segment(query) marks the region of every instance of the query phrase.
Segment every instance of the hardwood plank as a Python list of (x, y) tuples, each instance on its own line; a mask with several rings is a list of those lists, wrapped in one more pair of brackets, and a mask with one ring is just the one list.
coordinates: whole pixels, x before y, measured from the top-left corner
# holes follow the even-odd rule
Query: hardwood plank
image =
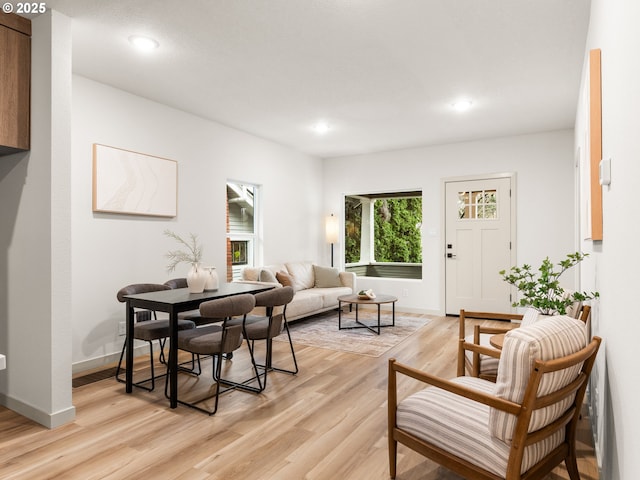
[[(457, 318), (436, 318), (385, 355), (375, 358), (311, 347), (301, 347), (296, 350), (301, 372), (295, 376), (278, 373), (269, 374), (267, 390), (259, 395), (235, 391), (222, 395), (218, 413), (210, 417), (183, 406), (171, 411), (163, 394), (163, 381), (150, 393), (135, 389), (132, 395), (124, 394), (124, 386), (112, 378), (74, 388), (73, 396), (78, 415), (74, 422), (54, 430), (48, 430), (0, 406), (0, 478), (38, 479), (45, 478), (85, 479), (167, 479), (206, 480), (231, 479), (326, 480), (330, 479), (379, 480), (388, 478), (386, 416), (387, 360), (391, 357), (442, 376), (453, 377), (456, 370)], [(456, 475), (399, 445), (398, 480), (460, 479)], [(599, 479), (588, 421), (585, 417), (581, 432), (579, 467), (583, 480)], [(244, 346), (224, 368), (237, 379), (250, 376), (248, 356)], [(210, 369), (197, 379), (180, 374), (180, 393), (205, 391), (210, 381)], [(398, 382), (399, 396), (404, 397), (420, 387), (407, 379)], [(282, 362), (286, 362), (288, 344), (274, 341), (275, 355)], [(557, 467), (548, 480), (567, 480), (568, 476), (564, 467)], [(485, 325), (501, 325), (491, 321), (477, 321)]]

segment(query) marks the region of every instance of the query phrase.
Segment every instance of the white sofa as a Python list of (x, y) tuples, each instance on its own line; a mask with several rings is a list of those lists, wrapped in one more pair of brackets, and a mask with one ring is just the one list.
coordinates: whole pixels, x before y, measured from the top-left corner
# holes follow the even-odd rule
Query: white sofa
[[(295, 292), (292, 302), (287, 305), (286, 316), (288, 321), (292, 321), (329, 310), (333, 309), (338, 307), (338, 296), (356, 293), (356, 275), (351, 272), (341, 272), (334, 268), (319, 266), (307, 261), (301, 261), (257, 267), (247, 267), (243, 269), (241, 282), (271, 285), (279, 287), (290, 283)], [(257, 307), (253, 314), (264, 314)]]

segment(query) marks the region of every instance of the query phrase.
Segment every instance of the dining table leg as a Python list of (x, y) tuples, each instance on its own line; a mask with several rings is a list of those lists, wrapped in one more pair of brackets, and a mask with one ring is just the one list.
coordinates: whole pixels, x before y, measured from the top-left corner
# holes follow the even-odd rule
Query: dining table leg
[(177, 408), (178, 382), (178, 363), (177, 359), (178, 353), (178, 313), (175, 311), (170, 311), (170, 335), (169, 362), (169, 373), (167, 381), (169, 381), (170, 403), (171, 408)]
[(133, 368), (134, 350), (133, 346), (134, 342), (134, 309), (127, 300), (126, 319), (126, 338), (125, 342), (126, 356), (125, 382), (126, 388), (126, 393), (132, 393), (133, 387)]

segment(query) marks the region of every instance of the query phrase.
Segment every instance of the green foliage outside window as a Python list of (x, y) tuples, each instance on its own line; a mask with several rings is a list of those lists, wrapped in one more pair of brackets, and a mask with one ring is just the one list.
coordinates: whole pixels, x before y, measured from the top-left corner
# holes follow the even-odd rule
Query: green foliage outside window
[(360, 262), (361, 246), (362, 207), (360, 199), (352, 197), (345, 197), (345, 263), (355, 263)]
[[(422, 263), (421, 247), (422, 197), (412, 197), (410, 198), (392, 198), (375, 200), (373, 207), (374, 211), (374, 254), (376, 262)], [(345, 263), (369, 262), (369, 259), (361, 259), (362, 206), (360, 198), (346, 196), (345, 201)]]
[(376, 200), (374, 206), (374, 253), (376, 262), (391, 262), (422, 263), (420, 229), (422, 221), (422, 198), (399, 198), (397, 199), (384, 199)]

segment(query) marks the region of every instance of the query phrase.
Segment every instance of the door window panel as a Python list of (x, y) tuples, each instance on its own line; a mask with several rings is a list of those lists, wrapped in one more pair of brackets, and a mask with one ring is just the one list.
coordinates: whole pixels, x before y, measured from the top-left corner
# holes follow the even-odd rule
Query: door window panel
[(478, 219), (483, 219), (487, 220), (498, 219), (498, 199), (496, 190), (480, 190), (478, 191), (472, 191), (458, 192), (458, 198), (457, 203), (459, 219), (463, 220)]

